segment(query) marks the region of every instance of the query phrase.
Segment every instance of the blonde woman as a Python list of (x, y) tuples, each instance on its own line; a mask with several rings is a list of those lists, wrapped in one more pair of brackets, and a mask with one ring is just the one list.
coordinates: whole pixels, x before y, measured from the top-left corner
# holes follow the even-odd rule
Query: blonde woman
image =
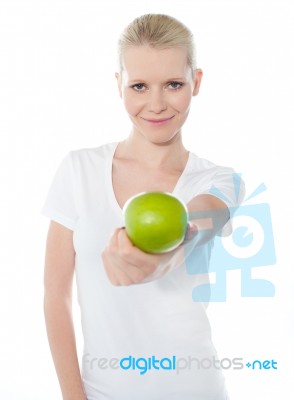
[[(234, 198), (232, 183), (232, 170), (200, 158), (185, 148), (182, 142), (182, 128), (188, 116), (192, 98), (198, 94), (203, 72), (196, 66), (192, 34), (180, 21), (165, 15), (150, 14), (139, 17), (126, 28), (119, 41), (120, 68), (116, 75), (119, 93), (131, 122), (130, 132), (123, 141), (70, 152), (61, 163), (51, 187), (42, 212), (51, 219), (47, 241), (45, 273), (45, 316), (50, 347), (64, 400), (226, 400), (227, 396), (223, 377), (216, 361), (217, 357), (211, 338), (210, 326), (206, 316), (205, 303), (192, 301), (191, 291), (200, 282), (196, 274), (188, 275), (185, 263), (185, 246), (200, 260), (199, 271), (207, 270), (207, 258), (213, 238), (228, 221), (230, 217), (228, 208), (222, 199), (210, 194), (210, 188), (215, 185), (230, 199)], [(131, 244), (123, 227), (122, 207), (131, 196), (146, 191), (161, 191), (173, 193), (186, 203), (190, 213), (205, 211), (217, 215), (208, 230), (204, 218), (189, 226), (185, 243), (172, 252), (160, 255), (146, 254)], [(84, 346), (81, 370), (78, 361), (71, 311), (72, 287), (74, 272), (77, 280), (78, 298), (81, 309)]]

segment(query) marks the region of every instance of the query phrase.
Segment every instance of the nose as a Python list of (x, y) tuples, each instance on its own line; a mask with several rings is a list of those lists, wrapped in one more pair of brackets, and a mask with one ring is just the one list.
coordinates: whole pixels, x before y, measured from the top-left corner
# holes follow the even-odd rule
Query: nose
[(167, 109), (166, 102), (164, 96), (164, 94), (159, 90), (155, 91), (153, 91), (150, 95), (149, 107), (149, 111), (154, 113), (158, 114)]

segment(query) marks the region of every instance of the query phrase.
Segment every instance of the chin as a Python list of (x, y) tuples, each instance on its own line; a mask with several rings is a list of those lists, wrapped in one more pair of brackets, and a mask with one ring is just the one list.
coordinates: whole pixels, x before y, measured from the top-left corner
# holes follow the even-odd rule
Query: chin
[(141, 131), (141, 133), (148, 142), (159, 145), (167, 145), (176, 141), (181, 135), (181, 131), (179, 128), (179, 130), (171, 132), (169, 132), (157, 130), (151, 132)]
[(164, 146), (164, 145), (168, 145), (176, 141), (180, 135), (180, 133), (176, 133), (175, 135), (167, 137), (162, 137), (159, 135), (157, 136), (155, 135), (151, 137), (149, 136), (145, 136), (147, 140), (151, 143)]

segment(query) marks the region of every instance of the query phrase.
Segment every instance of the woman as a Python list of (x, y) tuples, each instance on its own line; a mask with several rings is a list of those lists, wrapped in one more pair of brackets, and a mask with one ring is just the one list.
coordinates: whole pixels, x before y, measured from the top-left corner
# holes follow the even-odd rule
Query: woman
[[(73, 151), (63, 161), (52, 184), (42, 212), (51, 219), (47, 241), (45, 273), (45, 315), (49, 342), (64, 400), (147, 400), (155, 399), (198, 400), (227, 399), (223, 376), (219, 368), (206, 362), (217, 359), (203, 302), (193, 302), (191, 294), (194, 287), (199, 284), (201, 275), (187, 273), (185, 260), (193, 254), (199, 265), (199, 272), (206, 270), (212, 239), (229, 220), (229, 210), (223, 200), (209, 193), (214, 185), (231, 200), (234, 196), (231, 169), (217, 166), (188, 151), (182, 144), (182, 128), (188, 116), (192, 97), (198, 95), (203, 71), (196, 68), (192, 35), (182, 23), (169, 16), (150, 14), (135, 19), (124, 31), (119, 42), (120, 69), (116, 76), (119, 92), (132, 124), (131, 133), (119, 143), (109, 143), (97, 148)], [(212, 223), (207, 227), (207, 218), (197, 219), (188, 229), (185, 243), (171, 252), (162, 255), (146, 254), (131, 244), (123, 227), (122, 207), (131, 196), (144, 191), (158, 191), (171, 192), (185, 202), (191, 215), (204, 211), (211, 213)], [(71, 312), (71, 297), (74, 272), (76, 276), (84, 339), (84, 351), (81, 373), (79, 368)]]

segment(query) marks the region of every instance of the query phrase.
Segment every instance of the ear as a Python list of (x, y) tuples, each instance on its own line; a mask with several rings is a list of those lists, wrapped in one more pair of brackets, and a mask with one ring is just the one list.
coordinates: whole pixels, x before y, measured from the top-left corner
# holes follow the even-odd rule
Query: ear
[(121, 76), (117, 71), (115, 74), (115, 79), (116, 77), (119, 93), (120, 97), (122, 97), (122, 83)]
[(202, 70), (200, 69), (196, 69), (194, 72), (194, 81), (193, 96), (197, 96), (199, 92), (201, 82), (203, 74)]

